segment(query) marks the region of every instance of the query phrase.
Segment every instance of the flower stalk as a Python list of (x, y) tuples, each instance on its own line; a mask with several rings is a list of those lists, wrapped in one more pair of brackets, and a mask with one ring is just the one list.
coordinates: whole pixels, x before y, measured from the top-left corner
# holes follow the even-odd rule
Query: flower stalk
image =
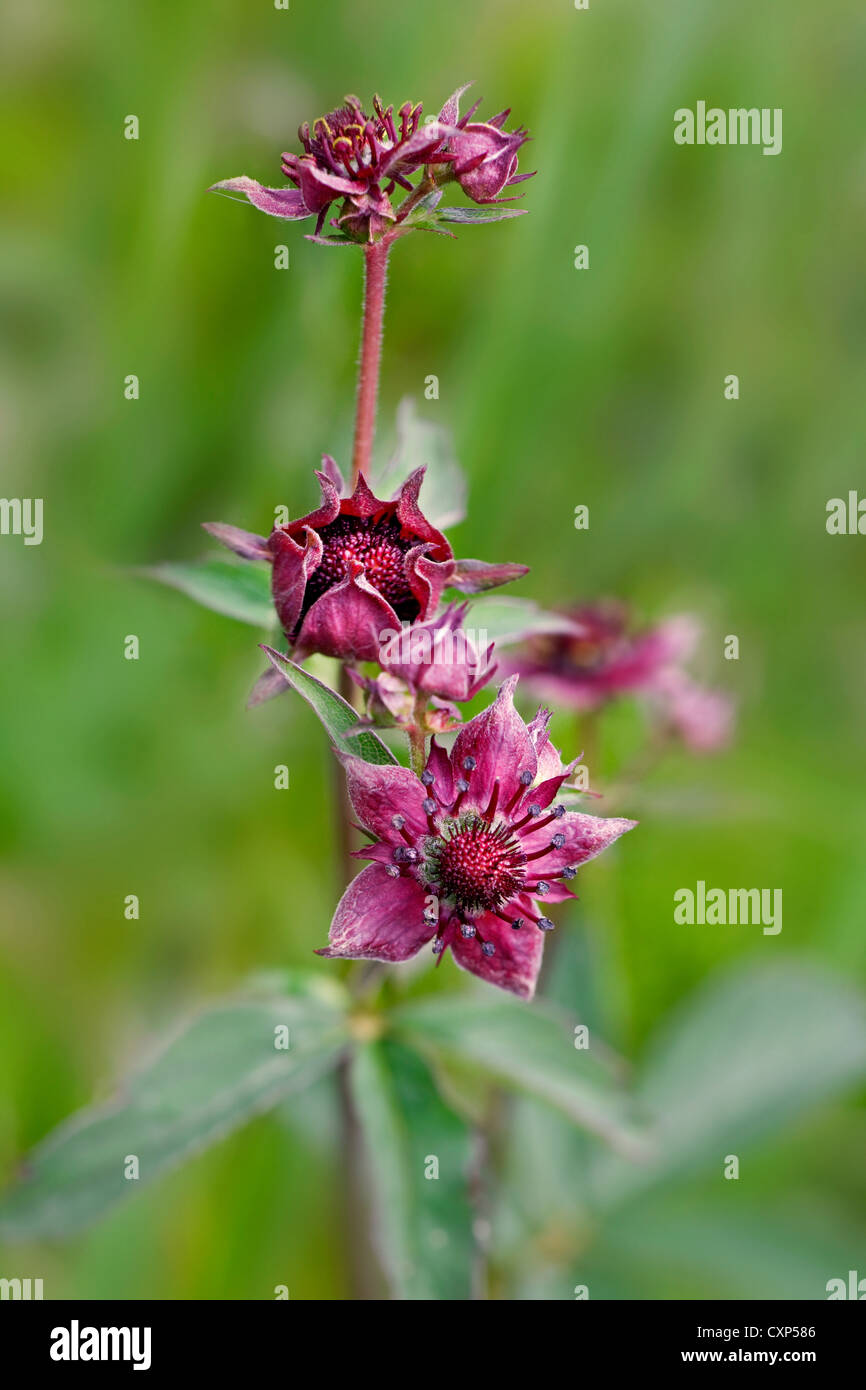
[(364, 299), (352, 468), (352, 489), (356, 485), (360, 476), (369, 476), (375, 428), (382, 345), (388, 257), (390, 249), (390, 240), (386, 237), (381, 241), (369, 244), (365, 249)]

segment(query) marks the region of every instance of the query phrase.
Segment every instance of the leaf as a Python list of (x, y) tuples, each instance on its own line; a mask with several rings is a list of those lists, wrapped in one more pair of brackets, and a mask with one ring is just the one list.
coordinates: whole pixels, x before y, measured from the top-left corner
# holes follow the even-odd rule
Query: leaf
[(474, 630), (487, 633), (488, 641), (493, 641), (500, 647), (518, 642), (535, 633), (571, 633), (574, 629), (572, 620), (558, 613), (547, 611), (531, 600), (490, 595), (472, 601), (466, 621), (466, 626), (472, 626)]
[(498, 1080), (544, 1100), (563, 1111), (571, 1119), (633, 1160), (646, 1158), (649, 1142), (632, 1121), (630, 1100), (614, 1076), (607, 1060), (600, 1060), (592, 1050), (580, 1050), (574, 1047), (573, 1022), (566, 1013), (536, 1004), (531, 1007), (506, 1000), (459, 996), (420, 1001), (400, 1008), (391, 1017), (398, 1034), (415, 1044), (478, 1064)]
[(344, 736), (348, 730), (354, 728), (358, 722), (358, 713), (340, 695), (285, 656), (265, 644), (261, 644), (270, 661), (297, 693), (313, 708), (337, 750), (350, 752), (373, 764), (398, 764), (398, 760), (376, 734), (366, 731)]
[(526, 214), (527, 209), (513, 209), (486, 207), (469, 208), (456, 206), (440, 209), (436, 215), (438, 220), (450, 223), (471, 224), (492, 223)]
[[(193, 1018), (139, 1071), (113, 1101), (84, 1111), (59, 1127), (31, 1156), (22, 1179), (0, 1202), (0, 1235), (9, 1239), (55, 1238), (80, 1230), (125, 1197), (222, 1138), (259, 1113), (272, 1108), (291, 1092), (308, 1085), (333, 1066), (348, 1039), (341, 1012), (319, 999), (298, 997), (267, 1001), (240, 1001), (221, 1004)], [(281, 1024), (289, 1029), (289, 1049), (277, 1050), (275, 1030)], [(139, 1181), (124, 1176), (129, 1155), (138, 1158)]]
[(406, 396), (398, 406), (396, 421), (396, 444), (394, 453), (388, 463), (374, 473), (370, 486), (380, 495), (393, 495), (416, 468), (424, 464), (427, 469), (419, 499), (422, 510), (434, 526), (443, 529), (455, 525), (466, 516), (467, 482), (455, 455), (450, 433), (442, 425), (420, 418), (412, 398)]
[(444, 190), (440, 188), (434, 188), (418, 201), (412, 209), (407, 219), (408, 223), (412, 224), (419, 220), (426, 218), (428, 213), (435, 211), (444, 196)]
[(421, 1058), (390, 1039), (365, 1045), (353, 1058), (351, 1078), (354, 1102), (363, 1135), (376, 1212), (374, 1227), (380, 1259), (395, 1298), (416, 1300), (469, 1300), (474, 1251), (469, 1193), (471, 1137), (463, 1122), (444, 1105)]
[(218, 559), (194, 563), (168, 563), (136, 572), (182, 592), (206, 608), (262, 629), (274, 626), (275, 617), (270, 584), (270, 569), (250, 563), (235, 564), (230, 561)]
[(641, 1175), (615, 1164), (599, 1175), (605, 1197), (619, 1199), (634, 1188), (710, 1162), (719, 1170), (726, 1154), (741, 1155), (746, 1144), (789, 1123), (796, 1115), (866, 1077), (866, 1006), (861, 995), (842, 980), (815, 966), (789, 961), (742, 967), (708, 982), (681, 1009), (650, 1048), (636, 1095), (653, 1123), (658, 1146), (655, 1160)]

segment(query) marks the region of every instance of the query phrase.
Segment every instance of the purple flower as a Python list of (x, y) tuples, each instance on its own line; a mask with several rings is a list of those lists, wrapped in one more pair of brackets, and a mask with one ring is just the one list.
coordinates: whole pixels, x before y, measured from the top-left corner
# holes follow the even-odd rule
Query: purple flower
[(463, 117), (459, 119), (459, 99), (467, 87), (463, 86), (453, 95), (442, 109), (439, 119), (444, 125), (456, 125), (459, 133), (448, 140), (446, 149), (452, 160), (451, 169), (445, 177), (455, 177), (466, 195), (476, 203), (485, 204), (514, 200), (499, 197), (504, 189), (533, 177), (535, 173), (517, 175), (518, 152), (529, 137), (525, 129), (506, 132), (502, 128), (510, 113), (510, 107), (485, 122), (476, 122), (471, 119), (480, 104), (476, 103)]
[(298, 660), (316, 652), (348, 661), (377, 660), (383, 632), (432, 617), (446, 585), (468, 593), (502, 584), (528, 573), (527, 566), (455, 560), (449, 541), (424, 517), (417, 500), (426, 469), (417, 468), (390, 501), (375, 498), (362, 475), (351, 497), (341, 497), (344, 482), (334, 461), (326, 457), (323, 470), (317, 474), (322, 491), (321, 506), (307, 515), (274, 530), (267, 539), (221, 523), (205, 523), (205, 529), (245, 559), (265, 559), (272, 563), (272, 590), (276, 610), (287, 639)]
[(242, 193), (257, 208), (276, 217), (295, 220), (316, 216), (315, 237), (319, 235), (332, 202), (342, 201), (341, 215), (335, 221), (350, 238), (360, 241), (375, 241), (398, 217), (389, 197), (397, 186), (411, 190), (409, 176), (422, 166), (446, 162), (452, 157), (441, 152), (444, 139), (457, 132), (456, 127), (440, 120), (421, 125), (422, 104), (405, 103), (396, 114), (392, 105), (384, 109), (378, 97), (373, 100), (373, 116), (366, 115), (357, 97), (349, 95), (342, 106), (298, 130), (304, 154), (283, 153), (282, 170), (292, 187), (268, 188), (245, 176), (219, 181), (210, 190)]
[(581, 866), (634, 826), (633, 820), (598, 818), (568, 810), (554, 801), (573, 766), (564, 767), (548, 736), (549, 713), (540, 710), (528, 726), (513, 707), (514, 676), (501, 686), (496, 702), (460, 729), (449, 755), (434, 739), (421, 779), (405, 768), (369, 764), (356, 757), (343, 755), (352, 805), (361, 825), (377, 839), (356, 855), (373, 861), (350, 884), (337, 908), (323, 955), (397, 962), (410, 958), (431, 941), (437, 957), (449, 948), (459, 966), (528, 1000), (533, 995), (541, 962), (544, 934), (555, 926), (546, 914), (547, 905), (574, 896), (567, 886)]
[(458, 702), (468, 701), (491, 679), (497, 667), (491, 660), (494, 644), (490, 643), (484, 651), (479, 650), (475, 637), (462, 626), (468, 605), (449, 605), (437, 618), (405, 626), (400, 630), (386, 634), (377, 658), (383, 669), (404, 681), (412, 690)]
[(572, 631), (532, 636), (508, 658), (508, 669), (520, 675), (540, 698), (553, 700), (579, 710), (592, 709), (622, 694), (653, 692), (663, 671), (689, 658), (696, 642), (699, 628), (691, 617), (675, 617), (643, 632), (631, 633), (627, 607), (611, 600), (581, 606), (564, 615), (571, 619)]
[(662, 674), (657, 684), (656, 693), (662, 722), (694, 753), (716, 752), (729, 744), (732, 736), (735, 712), (734, 702), (722, 692), (704, 687), (694, 682), (687, 673), (676, 668), (671, 668)]
[(642, 632), (631, 631), (627, 606), (611, 601), (583, 605), (571, 611), (572, 632), (533, 635), (503, 661), (508, 670), (519, 675), (537, 695), (581, 711), (596, 709), (616, 697), (633, 694), (646, 698), (658, 713), (662, 725), (695, 752), (716, 751), (730, 739), (734, 713), (733, 703), (722, 693), (701, 687), (681, 667), (693, 652), (701, 629), (696, 619), (686, 615), (672, 617)]

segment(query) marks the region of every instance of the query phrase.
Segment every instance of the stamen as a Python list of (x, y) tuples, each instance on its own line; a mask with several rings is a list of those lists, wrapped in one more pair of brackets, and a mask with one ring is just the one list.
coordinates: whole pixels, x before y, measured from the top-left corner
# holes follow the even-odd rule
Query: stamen
[(537, 924), (540, 929), (546, 932), (551, 931), (555, 929), (555, 923), (546, 917), (541, 917), (537, 919)]
[(525, 791), (531, 784), (533, 780), (533, 774), (531, 770), (525, 769), (519, 775), (519, 781), (520, 785), (517, 791), (513, 795), (505, 808), (506, 814), (509, 814), (523, 795)]
[(488, 822), (491, 822), (495, 813), (498, 802), (500, 786), (498, 778), (494, 782), (490, 800), (486, 809), (483, 813), (482, 819)]
[(475, 770), (477, 766), (477, 760), (471, 755), (463, 759), (462, 766), (465, 771), (470, 772)]
[(573, 880), (576, 876), (578, 871), (576, 867), (572, 866), (569, 866), (562, 869), (561, 873), (561, 877), (568, 880)]
[(466, 939), (470, 939), (476, 936), (477, 928), (472, 924), (466, 923), (462, 923), (460, 928), (462, 936)]
[[(537, 803), (533, 803), (530, 807), (526, 815), (512, 826), (512, 831), (517, 832), (531, 820), (535, 819), (541, 815), (541, 808)], [(534, 825), (533, 830), (540, 828)]]

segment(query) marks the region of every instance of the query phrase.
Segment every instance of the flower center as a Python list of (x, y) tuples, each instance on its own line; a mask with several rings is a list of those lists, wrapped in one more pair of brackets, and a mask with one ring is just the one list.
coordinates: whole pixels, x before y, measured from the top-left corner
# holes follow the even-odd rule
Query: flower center
[(311, 132), (308, 126), (302, 126), (299, 135), (307, 153), (313, 155), (319, 163), (349, 177), (375, 178), (381, 157), (406, 141), (418, 128), (422, 106), (405, 103), (395, 115), (393, 106), (384, 108), (377, 97), (374, 101), (374, 116), (367, 116), (356, 98), (348, 97), (346, 105), (329, 113), (315, 122)]
[(494, 827), (490, 822), (474, 816), (450, 823), (435, 842), (428, 861), (428, 874), (438, 882), (440, 896), (454, 898), (458, 907), (466, 911), (496, 910), (522, 889), (524, 881), (522, 866), (525, 858), (508, 824), (500, 824)]
[(304, 612), (319, 597), (346, 577), (349, 561), (356, 561), (364, 566), (366, 579), (387, 601), (401, 620), (412, 621), (419, 616), (420, 607), (409, 586), (405, 568), (405, 556), (416, 541), (401, 536), (401, 525), (394, 515), (379, 519), (339, 516), (332, 522), (322, 526), (318, 533), (324, 546), (321, 562), (309, 579), (305, 595)]

